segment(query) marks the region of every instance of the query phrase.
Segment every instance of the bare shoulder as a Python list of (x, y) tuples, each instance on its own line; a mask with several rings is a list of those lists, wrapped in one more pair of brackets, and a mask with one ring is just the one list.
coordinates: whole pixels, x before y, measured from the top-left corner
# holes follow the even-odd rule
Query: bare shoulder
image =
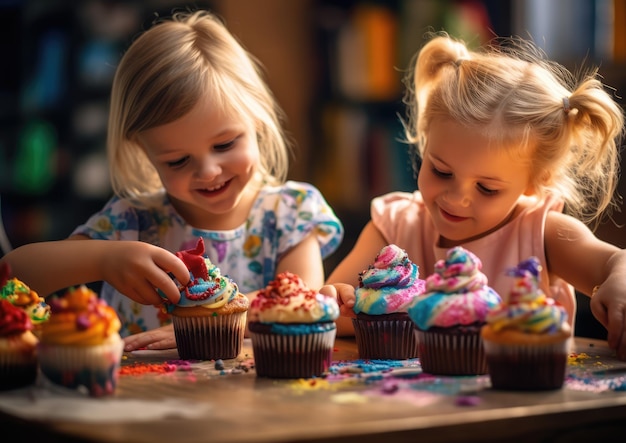
[(547, 257), (552, 264), (559, 263), (565, 263), (571, 266), (573, 262), (580, 263), (603, 262), (619, 249), (616, 246), (606, 242), (595, 236), (591, 229), (581, 221), (571, 216), (557, 212), (552, 211), (547, 214), (545, 225), (544, 242)]
[(546, 215), (545, 232), (546, 241), (552, 240), (561, 241), (578, 241), (586, 238), (590, 240), (595, 237), (592, 231), (583, 223), (579, 220), (569, 215), (555, 211), (551, 211)]

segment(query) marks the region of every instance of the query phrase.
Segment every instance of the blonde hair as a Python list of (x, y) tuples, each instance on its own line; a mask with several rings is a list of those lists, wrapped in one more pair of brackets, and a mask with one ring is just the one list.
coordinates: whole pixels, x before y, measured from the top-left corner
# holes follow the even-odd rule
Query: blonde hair
[(189, 112), (201, 97), (209, 96), (216, 105), (235, 115), (245, 116), (255, 123), (261, 159), (259, 169), (265, 182), (275, 184), (286, 181), (291, 146), (282, 126), (284, 114), (262, 77), (260, 63), (242, 47), (217, 16), (202, 10), (176, 12), (168, 19), (159, 20), (133, 42), (121, 59), (114, 78), (111, 95), (107, 147), (113, 191), (120, 197), (131, 199), (139, 205), (150, 205), (147, 195), (163, 188), (156, 171), (137, 141), (137, 135), (142, 131), (174, 121)]
[(498, 39), (472, 52), (464, 43), (441, 32), (433, 35), (414, 59), (414, 68), (405, 78), (407, 90), (405, 101), (408, 106), (408, 119), (404, 122), (407, 141), (416, 145), (421, 156), (426, 145), (429, 127), (434, 118), (448, 118), (470, 128), (479, 130), (491, 140), (493, 146), (509, 149), (521, 161), (526, 161), (531, 167), (531, 180), (537, 195), (556, 194), (564, 199), (567, 212), (585, 222), (599, 221), (601, 215), (618, 207), (616, 190), (619, 168), (619, 150), (624, 131), (624, 118), (622, 109), (605, 90), (595, 69), (580, 73), (578, 80), (564, 67), (548, 59), (532, 42), (514, 38)]

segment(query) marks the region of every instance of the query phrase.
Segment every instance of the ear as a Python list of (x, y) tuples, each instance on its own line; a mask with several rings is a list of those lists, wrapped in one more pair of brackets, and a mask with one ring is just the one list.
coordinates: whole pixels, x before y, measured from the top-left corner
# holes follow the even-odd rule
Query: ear
[(532, 196), (537, 194), (537, 188), (534, 183), (530, 182), (529, 182), (526, 188), (523, 193), (523, 195), (528, 196)]
[(536, 195), (539, 193), (540, 185), (547, 186), (550, 184), (552, 177), (550, 171), (544, 171), (541, 175), (540, 179), (538, 181), (536, 180), (529, 179), (528, 185), (524, 192), (524, 195), (529, 196)]

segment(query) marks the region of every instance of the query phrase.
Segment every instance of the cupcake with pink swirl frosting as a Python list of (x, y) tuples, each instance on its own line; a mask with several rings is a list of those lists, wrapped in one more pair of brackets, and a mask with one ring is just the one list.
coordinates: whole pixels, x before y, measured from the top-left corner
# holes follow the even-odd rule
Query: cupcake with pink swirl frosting
[(357, 317), (352, 320), (355, 332), (355, 336), (360, 358), (367, 359), (406, 359), (418, 357), (418, 346), (414, 331), (414, 325), (408, 314), (408, 309), (417, 297), (424, 292), (425, 282), (419, 278), (419, 267), (410, 260), (406, 252), (395, 244), (391, 244), (382, 248), (370, 266), (359, 274), (359, 284), (355, 291), (355, 304), (353, 309)]
[(493, 389), (520, 390), (545, 390), (561, 388), (565, 378), (567, 359), (571, 337), (571, 328), (568, 322), (566, 310), (553, 299), (547, 296), (539, 287), (541, 265), (537, 257), (531, 257), (506, 272), (514, 279), (511, 290), (501, 303), (490, 311), (487, 317), (487, 323), (481, 331), (491, 381)]
[(476, 255), (460, 246), (448, 250), (445, 260), (439, 260), (435, 265), (434, 273), (427, 277), (425, 293), (416, 299), (408, 311), (410, 317), (414, 324), (419, 345), (420, 361), (424, 372), (442, 375), (478, 375), (487, 373), (487, 366), (480, 334), (481, 328), (485, 325), (488, 312), (500, 303), (501, 298), (488, 284), (487, 276), (481, 272), (482, 262)]

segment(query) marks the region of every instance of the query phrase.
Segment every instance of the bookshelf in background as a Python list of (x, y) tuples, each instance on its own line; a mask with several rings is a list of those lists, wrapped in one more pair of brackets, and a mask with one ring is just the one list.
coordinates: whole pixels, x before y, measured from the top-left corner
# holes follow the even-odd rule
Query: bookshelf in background
[[(320, 56), (320, 78), (314, 110), (317, 140), (312, 143), (316, 151), (312, 181), (318, 185), (345, 224), (346, 237), (338, 252), (325, 261), (328, 273), (352, 247), (362, 228), (369, 219), (369, 203), (372, 197), (390, 191), (416, 189), (416, 180), (410, 164), (413, 159), (408, 146), (400, 142), (402, 135), (399, 119), (406, 112), (402, 100), (402, 80), (412, 57), (425, 42), (424, 35), (429, 30), (445, 30), (453, 36), (462, 38), (472, 46), (485, 42), (495, 36), (504, 37), (512, 35), (531, 38), (545, 50), (548, 56), (574, 70), (588, 62), (599, 65), (606, 84), (616, 88), (616, 98), (622, 105), (626, 82), (626, 0), (519, 0), (450, 1), (430, 0), (358, 1), (320, 0), (316, 3), (317, 30)], [(591, 314), (588, 297), (577, 293), (578, 307), (575, 333), (580, 336), (606, 338), (606, 330)], [(618, 224), (604, 223), (597, 232), (599, 237), (620, 247), (626, 247), (622, 226), (626, 225), (626, 215), (623, 211), (613, 215)], [(626, 196), (626, 179), (621, 179), (619, 192)]]
[[(168, 15), (173, 8), (184, 7), (186, 3), (166, 0), (134, 1), (93, 1), (75, 2), (71, 0), (8, 0), (0, 3), (0, 21), (6, 34), (11, 35), (2, 43), (3, 55), (12, 68), (3, 70), (0, 92), (0, 185), (2, 221), (12, 248), (30, 242), (62, 239), (69, 235), (73, 229), (101, 207), (111, 194), (105, 150), (109, 95), (115, 68), (123, 52), (139, 30), (148, 26), (155, 19), (155, 14)], [(212, 2), (194, 2), (198, 6), (211, 7)]]
[(401, 119), (405, 118), (405, 107), (403, 102), (404, 86), (403, 82), (413, 56), (423, 44), (426, 31), (444, 29), (477, 45), (487, 40), (492, 26), (491, 15), (496, 15), (502, 29), (510, 29), (507, 2), (493, 2), (499, 6), (495, 11), (487, 7), (491, 2), (423, 0), (359, 1), (318, 0), (315, 4), (317, 21), (316, 28), (319, 53), (319, 82), (314, 111), (315, 134), (318, 138), (313, 141), (316, 151), (312, 180), (321, 190), (346, 226), (346, 237), (335, 259), (329, 260), (328, 269), (332, 269), (352, 246), (358, 234), (369, 218), (369, 203), (373, 197), (392, 191), (414, 191), (417, 186), (414, 164), (416, 160), (413, 147), (405, 143)]

